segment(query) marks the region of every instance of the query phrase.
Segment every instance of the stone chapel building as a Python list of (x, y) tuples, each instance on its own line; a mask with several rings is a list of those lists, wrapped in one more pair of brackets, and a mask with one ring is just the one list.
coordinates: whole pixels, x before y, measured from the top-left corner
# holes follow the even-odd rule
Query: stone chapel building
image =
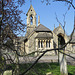
[[(38, 27), (36, 24), (36, 13), (32, 5), (31, 5), (26, 15), (27, 15), (27, 31), (25, 37), (21, 38), (19, 41), (19, 42), (21, 46), (21, 54), (23, 54), (25, 52), (28, 54), (32, 52), (37, 51), (36, 54), (40, 54), (39, 53), (49, 49), (58, 48), (59, 44), (62, 45), (68, 42), (69, 41), (69, 37), (65, 34), (63, 29), (62, 28), (60, 24), (59, 25), (56, 29), (55, 27), (53, 31), (51, 31), (51, 30), (40, 23), (40, 18), (38, 15)], [(65, 49), (66, 51), (67, 52), (72, 53), (70, 52), (75, 53), (75, 32), (73, 35), (73, 41), (72, 39), (71, 43), (68, 44)], [(54, 51), (47, 52), (45, 55), (54, 55), (58, 53), (55, 49)]]

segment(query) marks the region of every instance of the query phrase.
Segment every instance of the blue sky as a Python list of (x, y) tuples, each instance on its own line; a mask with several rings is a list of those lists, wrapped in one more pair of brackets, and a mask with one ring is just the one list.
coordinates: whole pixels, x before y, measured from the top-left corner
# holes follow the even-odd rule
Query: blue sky
[[(64, 24), (63, 19), (64, 19), (63, 14), (65, 14), (67, 10), (66, 18), (65, 16), (66, 25), (65, 28), (67, 36), (68, 35), (70, 35), (73, 29), (74, 23), (74, 9), (71, 7), (69, 11), (68, 8), (69, 4), (68, 6), (67, 3), (61, 2), (51, 2), (51, 4), (50, 5), (46, 5), (46, 0), (43, 4), (41, 1), (42, 0), (32, 0), (32, 5), (34, 9), (37, 14), (36, 16), (37, 18), (37, 23), (38, 21), (38, 16), (40, 16), (40, 23), (47, 27), (51, 30), (53, 31), (54, 27), (54, 23), (56, 28), (57, 27), (59, 26), (59, 23), (57, 22), (55, 13), (56, 13), (59, 20), (62, 24)], [(26, 3), (19, 9), (22, 9), (25, 14), (21, 14), (21, 16), (24, 21), (23, 21), (26, 25), (26, 16), (27, 18), (26, 14), (30, 7), (30, 0), (26, 0)]]

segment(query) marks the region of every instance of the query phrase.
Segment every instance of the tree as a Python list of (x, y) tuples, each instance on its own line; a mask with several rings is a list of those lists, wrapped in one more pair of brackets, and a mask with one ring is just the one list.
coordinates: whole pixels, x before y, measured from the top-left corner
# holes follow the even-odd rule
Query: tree
[[(25, 26), (22, 22), (20, 15), (20, 14), (23, 12), (18, 9), (19, 5), (17, 4), (19, 4), (22, 5), (24, 1), (25, 0), (18, 0), (18, 3), (14, 3), (16, 2), (13, 0), (1, 0), (0, 3), (1, 8), (0, 15), (0, 40), (1, 44), (0, 42), (1, 57), (4, 55), (6, 55), (2, 53), (3, 49), (5, 50), (5, 51), (9, 49), (9, 50), (14, 52), (16, 56), (17, 60), (18, 60), (18, 56), (20, 56), (17, 52), (17, 48), (15, 51), (14, 44), (16, 44), (12, 42), (12, 41), (17, 35), (17, 31), (22, 31), (25, 27)], [(62, 48), (58, 48), (44, 51), (42, 55), (38, 57), (36, 61), (25, 71), (21, 74), (19, 75), (23, 75), (33, 67), (44, 54), (49, 51), (56, 50), (61, 49), (59, 50), (63, 49), (71, 40), (70, 39), (67, 43), (67, 44), (65, 44)], [(45, 1), (48, 3), (46, 4), (50, 4), (50, 1), (48, 0), (42, 0)], [(11, 34), (8, 33), (11, 32), (13, 34), (14, 38), (13, 38)], [(10, 56), (7, 52), (7, 57), (9, 55), (11, 58), (11, 54)], [(67, 1), (65, 2), (68, 2), (69, 4), (73, 4)], [(72, 5), (74, 9), (75, 9), (74, 5)], [(10, 40), (11, 42), (11, 44), (9, 44), (9, 42)], [(11, 59), (13, 63), (14, 63), (12, 59), (10, 58)], [(12, 44), (13, 46), (14, 47), (11, 46)], [(8, 32), (7, 30), (8, 27)], [(31, 52), (34, 53), (36, 52)], [(10, 32), (9, 30), (10, 28)], [(16, 62), (18, 63), (18, 61)], [(71, 37), (72, 39), (72, 36)], [(1, 60), (2, 62), (2, 59)]]
[[(4, 59), (3, 59), (2, 58), (5, 57), (5, 62), (8, 60), (10, 60), (13, 62), (12, 58), (11, 60), (11, 56), (9, 53), (5, 53), (9, 51), (12, 52), (12, 51), (16, 54), (14, 51), (15, 51), (15, 44), (13, 39), (16, 39), (18, 34), (19, 34), (20, 30), (21, 32), (25, 32), (25, 30), (24, 30), (26, 26), (24, 23), (23, 25), (20, 15), (22, 12), (22, 10), (19, 10), (19, 7), (23, 5), (22, 4), (26, 3), (25, 2), (24, 0), (0, 0), (0, 8), (1, 6), (0, 11), (0, 58), (1, 60), (0, 61), (1, 66), (2, 64), (1, 62), (3, 60), (4, 61)], [(0, 68), (1, 69), (3, 67), (0, 67)], [(6, 67), (3, 69), (5, 70)], [(6, 66), (6, 64), (4, 65)], [(7, 56), (7, 59), (6, 58)], [(10, 56), (10, 59), (9, 58)]]
[(42, 4), (43, 2), (47, 2), (46, 3), (47, 6), (49, 3), (49, 6), (51, 2), (56, 2), (54, 1), (58, 2), (56, 1), (62, 2), (64, 2), (70, 5), (69, 6), (68, 8), (70, 9), (71, 5), (75, 10), (75, 7), (74, 0), (51, 0), (53, 1), (47, 0), (41, 0)]

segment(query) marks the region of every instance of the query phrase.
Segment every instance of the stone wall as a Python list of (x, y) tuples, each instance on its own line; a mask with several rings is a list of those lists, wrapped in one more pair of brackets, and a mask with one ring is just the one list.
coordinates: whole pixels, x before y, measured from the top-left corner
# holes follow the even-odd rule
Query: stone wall
[[(36, 32), (30, 36), (28, 40), (28, 44), (27, 42), (28, 46), (28, 47), (29, 53), (30, 53), (34, 51), (35, 51), (35, 38), (37, 34)], [(26, 47), (26, 49), (27, 49), (27, 48)]]

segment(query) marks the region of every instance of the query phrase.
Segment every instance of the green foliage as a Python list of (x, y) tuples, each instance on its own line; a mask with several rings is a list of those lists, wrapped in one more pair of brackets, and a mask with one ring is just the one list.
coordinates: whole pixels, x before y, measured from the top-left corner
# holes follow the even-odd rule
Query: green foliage
[(5, 60), (3, 56), (2, 57), (0, 53), (0, 75), (1, 73), (4, 69), (5, 67)]
[(4, 67), (5, 61), (3, 56), (0, 56), (0, 69), (3, 69)]
[[(60, 75), (60, 67), (58, 63), (37, 63), (32, 69), (28, 71), (25, 75), (38, 75), (36, 74), (41, 75), (46, 75), (46, 73), (51, 72), (52, 74), (53, 75)], [(23, 73), (25, 71), (26, 71), (27, 68), (31, 65), (33, 64), (31, 63), (27, 63), (25, 64), (21, 64), (19, 65), (20, 71), (18, 72)], [(74, 75), (75, 71), (75, 66), (69, 65), (68, 66), (68, 71), (70, 75)], [(16, 66), (12, 64), (11, 66), (13, 66), (13, 70)]]

